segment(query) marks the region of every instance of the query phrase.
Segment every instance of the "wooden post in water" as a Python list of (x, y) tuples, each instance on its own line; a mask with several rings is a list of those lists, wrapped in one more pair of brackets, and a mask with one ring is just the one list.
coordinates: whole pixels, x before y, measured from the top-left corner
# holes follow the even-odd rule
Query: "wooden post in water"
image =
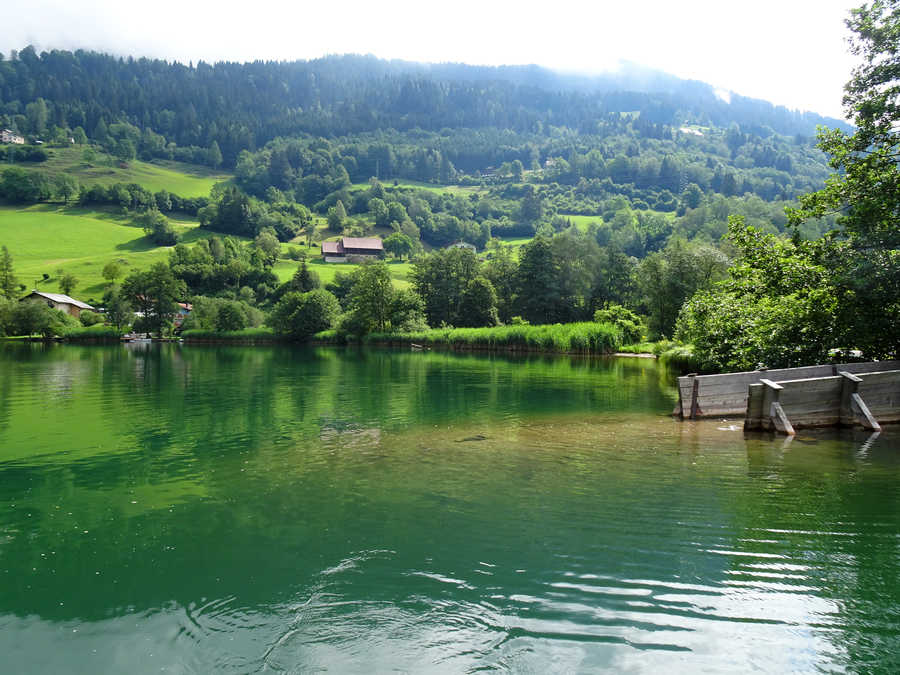
[(748, 388), (747, 405), (747, 409), (745, 414), (744, 431), (755, 430), (760, 430), (763, 426), (763, 408), (765, 391), (765, 385), (757, 383), (755, 384), (750, 384)]
[(851, 426), (857, 422), (867, 429), (875, 431), (881, 431), (881, 427), (858, 392), (859, 385), (863, 380), (859, 377), (846, 371), (838, 373), (844, 378), (841, 396), (841, 424)]
[(699, 391), (699, 381), (696, 376), (692, 376), (692, 393), (691, 398), (690, 419), (697, 419), (702, 413), (699, 407), (698, 401)]
[(780, 402), (780, 394), (784, 387), (768, 379), (760, 379), (761, 383), (767, 387), (768, 393), (766, 399), (770, 401), (769, 412), (770, 423), (780, 432), (791, 436), (795, 435), (795, 431)]

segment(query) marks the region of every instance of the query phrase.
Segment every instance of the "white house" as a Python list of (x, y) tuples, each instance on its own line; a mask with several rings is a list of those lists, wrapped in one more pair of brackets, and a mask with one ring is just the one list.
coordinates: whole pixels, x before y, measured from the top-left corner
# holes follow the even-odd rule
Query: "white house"
[(94, 310), (95, 308), (89, 305), (64, 294), (48, 293), (33, 290), (30, 294), (22, 298), (19, 302), (31, 301), (44, 302), (50, 307), (64, 312), (78, 319), (82, 310)]
[(473, 253), (477, 250), (476, 246), (470, 243), (462, 241), (458, 241), (446, 247), (449, 248), (457, 248), (466, 249), (472, 251)]
[(24, 137), (14, 133), (11, 129), (4, 129), (0, 131), (0, 143), (9, 144), (24, 144), (25, 140)]

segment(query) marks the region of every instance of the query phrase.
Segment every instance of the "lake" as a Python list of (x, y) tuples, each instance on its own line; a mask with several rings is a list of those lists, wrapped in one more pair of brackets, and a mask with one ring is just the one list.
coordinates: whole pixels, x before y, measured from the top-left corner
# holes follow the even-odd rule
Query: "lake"
[(76, 346), (0, 343), (0, 652), (3, 672), (165, 673), (332, 672), (520, 673), (761, 671), (775, 673), (821, 671), (900, 671), (900, 429), (889, 427), (877, 437), (856, 429), (803, 432), (795, 439), (742, 433), (740, 420), (680, 422), (670, 416), (676, 397), (673, 378), (652, 360), (497, 356), (377, 350), (159, 345)]

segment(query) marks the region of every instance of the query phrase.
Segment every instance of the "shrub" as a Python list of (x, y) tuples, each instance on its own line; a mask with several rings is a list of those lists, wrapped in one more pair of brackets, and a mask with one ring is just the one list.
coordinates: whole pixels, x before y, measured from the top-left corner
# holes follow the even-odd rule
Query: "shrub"
[(329, 292), (321, 289), (316, 289), (306, 293), (290, 292), (284, 295), (274, 308), (268, 322), (276, 332), (297, 340), (304, 340), (316, 333), (330, 329), (334, 326), (340, 314), (341, 309), (337, 298)]
[(103, 314), (91, 311), (92, 310), (86, 310), (81, 312), (79, 319), (83, 327), (89, 327), (99, 324), (103, 324), (105, 322), (105, 318)]
[(227, 302), (220, 307), (216, 316), (215, 323), (216, 331), (221, 332), (238, 331), (247, 327), (247, 321), (245, 316), (240, 307), (240, 303), (234, 302)]
[(594, 314), (594, 321), (598, 323), (611, 323), (620, 329), (622, 333), (622, 340), (624, 344), (631, 344), (640, 342), (643, 336), (642, 321), (640, 317), (632, 311), (620, 305), (612, 305), (606, 309), (596, 310)]

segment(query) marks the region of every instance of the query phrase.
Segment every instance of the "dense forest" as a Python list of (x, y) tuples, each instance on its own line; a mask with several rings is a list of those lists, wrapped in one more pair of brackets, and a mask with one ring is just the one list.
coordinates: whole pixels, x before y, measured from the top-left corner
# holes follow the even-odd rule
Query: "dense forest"
[[(560, 75), (537, 67), (477, 67), (455, 64), (423, 65), (357, 56), (335, 56), (311, 61), (182, 65), (158, 60), (124, 59), (93, 52), (36, 51), (29, 46), (0, 60), (0, 124), (35, 142), (93, 144), (121, 161), (172, 159), (232, 169), (241, 195), (218, 193), (204, 214), (205, 200), (180, 200), (176, 194), (156, 200), (160, 209), (185, 209), (219, 232), (252, 235), (272, 226), (283, 240), (299, 234), (308, 218), (299, 205), (325, 216), (337, 206), (348, 217), (337, 225), (414, 224), (423, 241), (437, 247), (461, 238), (482, 247), (491, 236), (531, 236), (542, 229), (548, 236), (569, 224), (560, 215), (603, 216), (632, 256), (659, 248), (673, 232), (714, 242), (726, 233), (728, 213), (742, 213), (751, 223), (781, 231), (785, 225), (784, 206), (801, 194), (820, 188), (829, 172), (825, 157), (811, 138), (818, 123), (847, 128), (843, 123), (733, 95), (727, 104), (710, 86), (628, 66), (616, 74), (591, 78)], [(485, 190), (468, 198), (438, 198), (424, 191), (378, 195), (395, 214), (387, 219), (371, 213), (367, 199), (350, 188), (374, 177), (389, 187), (397, 181), (480, 186)], [(0, 192), (10, 201), (34, 201), (52, 197), (54, 186), (21, 172), (4, 179)], [(116, 190), (81, 190), (80, 203), (147, 207), (152, 200), (128, 197), (124, 186)], [(16, 149), (17, 156), (28, 151), (31, 164), (38, 168), (41, 151)], [(820, 235), (828, 223), (806, 226), (804, 236)], [(678, 215), (678, 222), (659, 220), (665, 212)], [(607, 230), (598, 241), (605, 244), (612, 235)]]
[(613, 76), (589, 78), (564, 77), (540, 68), (492, 68), (461, 65), (421, 65), (357, 56), (334, 56), (309, 61), (199, 64), (193, 66), (148, 59), (124, 59), (94, 52), (53, 50), (39, 54), (28, 46), (0, 61), (0, 122), (23, 133), (43, 135), (52, 127), (86, 130), (88, 136), (100, 141), (111, 123), (129, 123), (149, 135), (141, 140), (147, 153), (162, 152), (167, 143), (207, 148), (215, 140), (226, 166), (233, 166), (242, 150), (257, 150), (275, 138), (307, 134), (329, 138), (382, 130), (504, 129), (520, 134), (552, 135), (552, 129), (569, 129), (581, 134), (606, 134), (606, 120), (638, 111), (640, 124), (658, 134), (688, 124), (726, 128), (735, 123), (751, 136), (813, 136), (817, 124), (840, 125), (812, 113), (797, 113), (761, 101), (734, 96), (727, 104), (707, 85), (656, 74), (655, 79), (629, 69)]

